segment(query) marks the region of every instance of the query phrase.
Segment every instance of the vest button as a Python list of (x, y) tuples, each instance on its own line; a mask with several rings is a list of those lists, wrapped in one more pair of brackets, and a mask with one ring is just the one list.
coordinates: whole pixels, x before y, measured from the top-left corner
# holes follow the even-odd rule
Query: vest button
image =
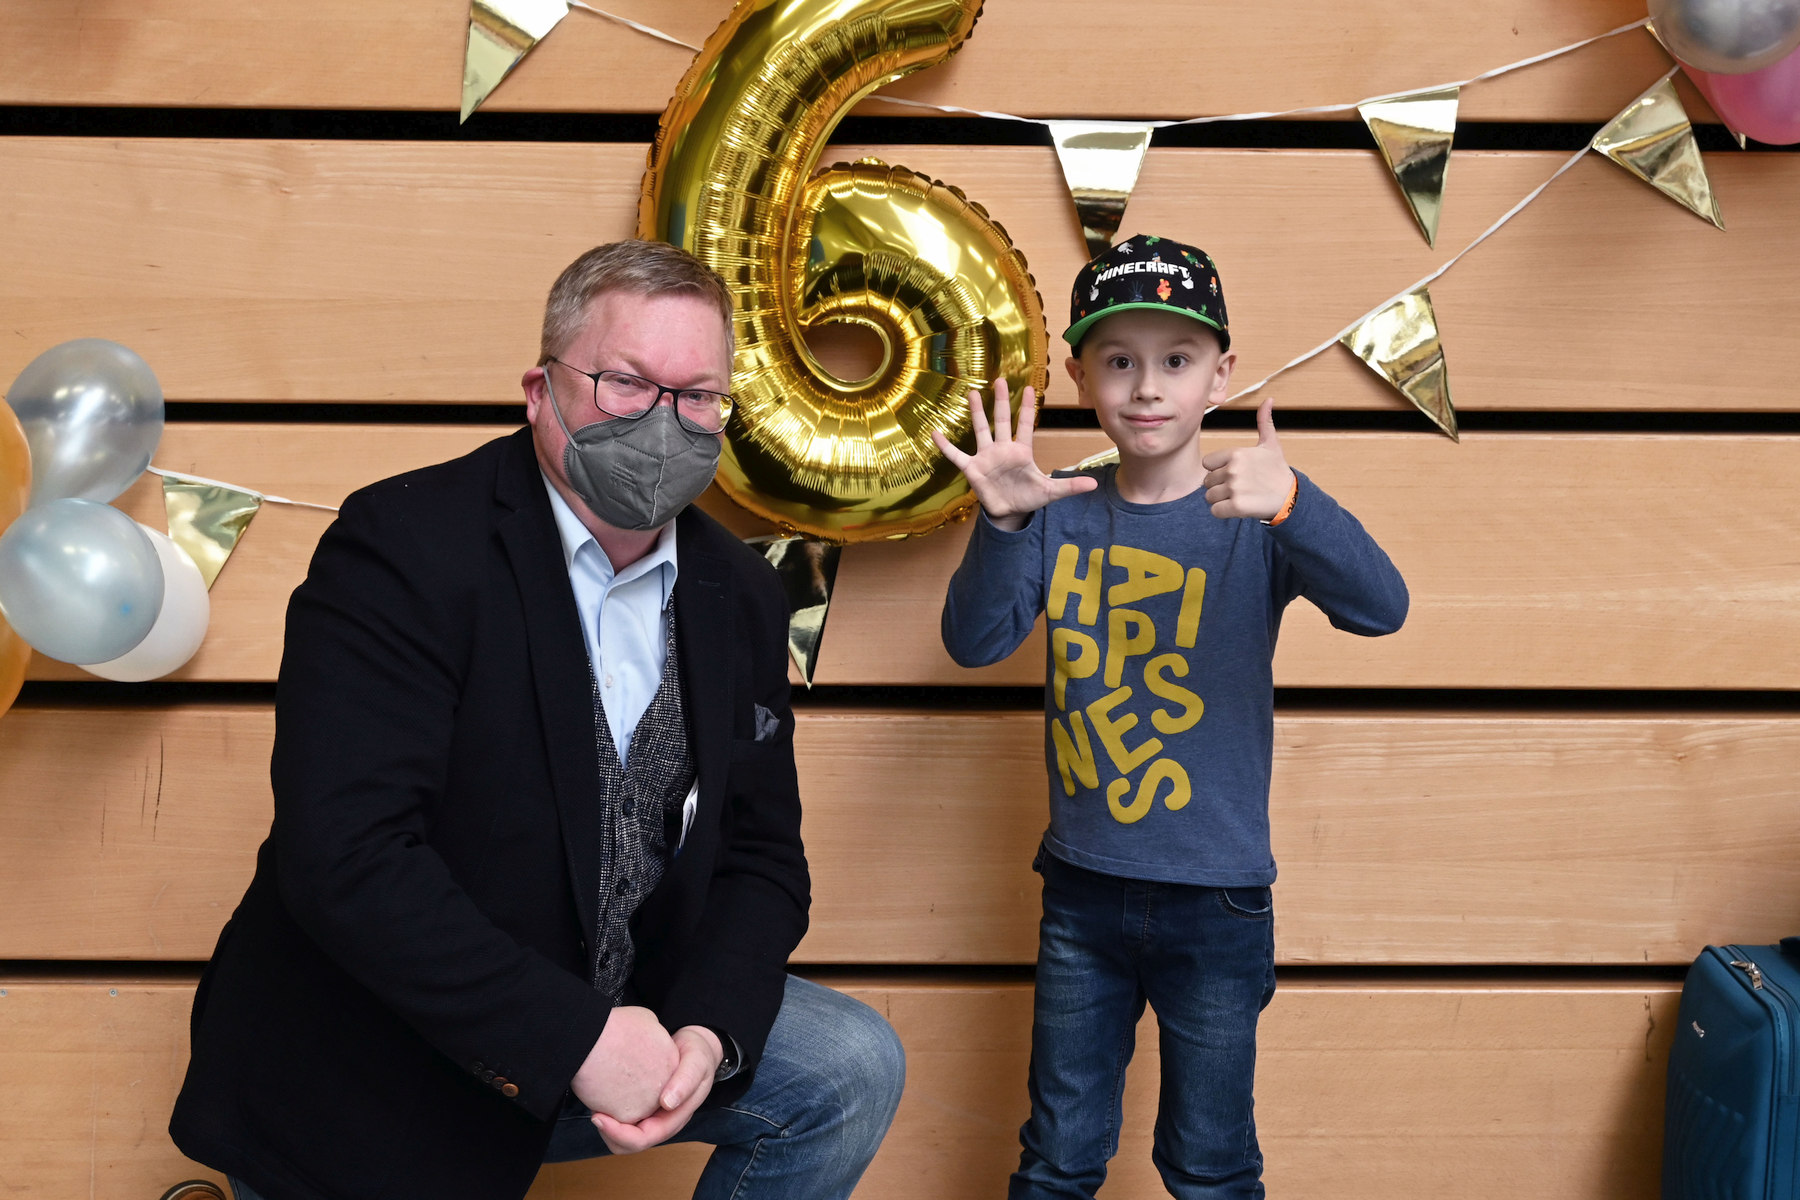
[(631, 800), (626, 800), (622, 806), (623, 815), (627, 817), (631, 817), (635, 815), (636, 807), (635, 802)]
[(628, 893), (631, 889), (632, 884), (630, 878), (623, 878), (618, 881), (616, 889), (617, 893), (622, 896)]

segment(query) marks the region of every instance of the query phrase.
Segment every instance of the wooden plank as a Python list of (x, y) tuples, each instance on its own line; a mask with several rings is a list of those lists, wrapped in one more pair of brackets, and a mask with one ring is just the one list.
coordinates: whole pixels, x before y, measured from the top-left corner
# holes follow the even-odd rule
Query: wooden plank
[[(0, 138), (0, 255), (9, 266), (0, 281), (0, 381), (48, 346), (78, 336), (108, 336), (140, 351), (176, 400), (498, 402), (518, 399), (517, 377), (534, 361), (543, 296), (560, 268), (588, 246), (632, 231), (644, 149), (632, 145), (378, 143)], [(1465, 410), (1797, 410), (1788, 357), (1789, 263), (1800, 257), (1800, 157), (1728, 154), (1707, 161), (1733, 232), (1725, 236), (1597, 157), (1573, 170), (1522, 216), (1433, 287), (1459, 406)], [(1201, 243), (1221, 262), (1236, 333), (1241, 385), (1263, 377), (1437, 267), (1553, 172), (1560, 155), (1495, 153), (1458, 154), (1438, 251), (1427, 248), (1373, 152), (1157, 151), (1149, 154), (1126, 226)], [(826, 162), (872, 154), (955, 183), (990, 209), (1031, 261), (1055, 336), (1065, 327), (1067, 288), (1085, 255), (1059, 168), (1048, 147), (838, 146)], [(1282, 406), (1403, 411), (1406, 404), (1345, 351), (1336, 348), (1276, 386)], [(1073, 403), (1059, 339), (1052, 346), (1050, 402)]]
[(206, 1179), (222, 1186), (223, 1176), (183, 1157), (168, 1139), (167, 1123), (187, 1065), (192, 982), (149, 982), (127, 979), (81, 982), (34, 982), (11, 978), (0, 981), (0, 1057), (11, 1085), (0, 1090), (0, 1153), (6, 1188), (14, 1194), (52, 1200), (145, 1200), (186, 1179)]
[[(1288, 964), (1686, 963), (1708, 943), (1777, 941), (1800, 908), (1800, 884), (1793, 871), (1800, 833), (1788, 828), (1800, 806), (1800, 723), (1788, 718), (1540, 716), (1286, 711), (1277, 716), (1271, 803), (1272, 844), (1281, 874), (1275, 890), (1277, 957)], [(1036, 953), (1040, 886), (1028, 866), (1047, 817), (1041, 714), (807, 713), (799, 737), (815, 898), (813, 927), (798, 956), (819, 962), (1032, 962)]]
[[(1304, 601), (1290, 608), (1275, 664), (1278, 685), (1308, 687), (1792, 689), (1800, 686), (1800, 558), (1789, 513), (1800, 507), (1800, 439), (1777, 436), (1470, 435), (1457, 445), (1435, 435), (1289, 433), (1283, 440), (1287, 456), (1360, 517), (1408, 579), (1413, 608), (1404, 629), (1390, 638), (1364, 639), (1335, 631)], [(1037, 634), (1006, 661), (978, 671), (956, 668), (940, 646), (939, 617), (946, 583), (963, 553), (966, 527), (920, 539), (849, 547), (843, 555), (817, 678), (829, 684), (1039, 684), (1043, 677), (1042, 641)], [(499, 432), (480, 427), (181, 424), (168, 429), (157, 464), (298, 499), (331, 504), (370, 480), (451, 456)], [(266, 505), (213, 590), (212, 631), (199, 653), (174, 679), (272, 679), (278, 665), (286, 596), (300, 579), (327, 514)], [(1104, 447), (1099, 434), (1051, 431), (1036, 439), (1045, 466), (1066, 465)], [(158, 483), (146, 476), (122, 501), (141, 522), (163, 521)], [(81, 678), (79, 669), (39, 659), (33, 678)], [(756, 524), (716, 497), (708, 504), (748, 532)], [(1220, 434), (1214, 445), (1242, 443), (1244, 434)]]
[[(1131, 38), (1099, 37), (1092, 8), (1075, 0), (986, 0), (974, 37), (952, 62), (891, 89), (893, 94), (940, 103), (1042, 116), (1185, 117), (1346, 102), (1466, 78), (1642, 18), (1643, 6), (1630, 0), (1530, 0), (1492, 11), (1444, 0), (1365, 0), (1352, 10), (1323, 0), (1272, 6), (1229, 0), (1199, 8), (1178, 0), (1137, 0), (1123, 24), (1156, 31), (1162, 44), (1187, 48), (1170, 56), (1165, 70), (1143, 70)], [(8, 37), (0, 46), (0, 103), (457, 110), (468, 9), (460, 0), (394, 6), (323, 0), (304, 6), (212, 0), (153, 0), (128, 6), (7, 0), (0, 7)], [(691, 52), (574, 11), (486, 103), (491, 110), (660, 112), (691, 59)], [(1468, 92), (1463, 115), (1484, 120), (1604, 120), (1662, 72), (1666, 61), (1639, 32)], [(715, 28), (727, 7), (716, 0), (643, 0), (616, 10), (697, 45)], [(1088, 85), (1070, 90), (1071, 69)], [(918, 109), (870, 108), (916, 116)]]
[[(1653, 1195), (1658, 1166), (1664, 1067), (1679, 995), (1676, 984), (1337, 984), (1285, 982), (1260, 1024), (1257, 1119), (1272, 1192), (1374, 1200), (1416, 1194), (1487, 1198), (1554, 1195), (1604, 1200)], [(0, 981), (0, 1056), (13, 1078), (32, 1082), (0, 1093), (0, 1150), (10, 1188), (28, 1196), (137, 1200), (184, 1178), (214, 1176), (179, 1156), (163, 1132), (187, 1054), (186, 1019), (193, 985), (184, 982)], [(859, 1200), (928, 1196), (959, 1200), (996, 1193), (1017, 1161), (1015, 1130), (1027, 1111), (1024, 1084), (1031, 1004), (1028, 984), (920, 984), (868, 980), (838, 985), (886, 1014), (908, 1047), (908, 1087), (895, 1125), (856, 1195)], [(530, 1193), (537, 1200), (596, 1195), (685, 1195), (704, 1160), (704, 1147), (672, 1147), (629, 1158), (548, 1167)], [(1121, 1149), (1103, 1197), (1159, 1195), (1148, 1153), (1157, 1079), (1154, 1020), (1146, 1016), (1128, 1083)]]
[[(177, 425), (168, 427), (155, 459), (157, 465), (307, 502), (337, 506), (350, 492), (374, 480), (463, 454), (506, 430), (493, 427), (421, 426)], [(288, 595), (302, 579), (318, 539), (332, 520), (331, 512), (267, 503), (258, 512), (210, 593), (211, 615), (206, 640), (192, 661), (170, 678), (200, 680), (273, 679), (278, 671)], [(163, 530), (168, 526), (159, 478), (146, 474), (118, 503), (136, 519)], [(33, 678), (92, 678), (78, 668), (34, 656)]]
[[(1298, 712), (1277, 717), (1271, 834), (1282, 874), (1276, 890), (1277, 952), (1284, 965), (1686, 963), (1707, 943), (1775, 941), (1800, 906), (1793, 814), (1799, 801), (1800, 718), (1757, 716)], [(115, 709), (26, 706), (0, 722), (0, 959), (204, 959), (243, 890), (271, 816), (267, 766), (273, 716), (263, 705)], [(803, 709), (799, 717), (798, 752), (814, 893), (811, 931), (796, 957), (806, 963), (1029, 963), (1035, 958), (1039, 884), (1028, 867), (1045, 819), (1045, 774), (1039, 713)]]
[[(1800, 570), (1791, 523), (1763, 497), (1800, 498), (1789, 460), (1800, 444), (1784, 438), (1551, 435), (1467, 435), (1459, 445), (1432, 435), (1289, 434), (1282, 439), (1288, 458), (1347, 506), (1382, 543), (1408, 581), (1412, 607), (1404, 629), (1388, 638), (1364, 639), (1331, 630), (1320, 612), (1303, 601), (1289, 609), (1275, 662), (1278, 687), (1791, 688), (1800, 685), (1800, 650), (1790, 613), (1800, 594)], [(975, 672), (948, 667), (938, 631), (944, 585), (962, 553), (963, 529), (933, 538), (846, 550), (818, 670), (823, 682), (1040, 684), (1045, 676), (1041, 629), (1005, 662)], [(1100, 435), (1040, 434), (1039, 461), (1065, 466), (1106, 445)], [(1736, 500), (1722, 506), (1735, 516), (1723, 523), (1706, 479), (1729, 479)], [(1248, 435), (1220, 435), (1214, 445), (1244, 444)]]

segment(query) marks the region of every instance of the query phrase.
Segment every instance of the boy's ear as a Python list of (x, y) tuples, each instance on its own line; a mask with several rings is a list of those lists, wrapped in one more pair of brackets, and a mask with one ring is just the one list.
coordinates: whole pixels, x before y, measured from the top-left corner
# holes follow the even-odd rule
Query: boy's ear
[(1230, 379), (1236, 360), (1235, 352), (1226, 352), (1220, 356), (1215, 368), (1215, 376), (1210, 403), (1217, 405), (1223, 404), (1228, 393)]
[(1085, 371), (1078, 356), (1071, 356), (1065, 360), (1065, 367), (1076, 388), (1079, 407), (1088, 408), (1093, 407), (1085, 388)]

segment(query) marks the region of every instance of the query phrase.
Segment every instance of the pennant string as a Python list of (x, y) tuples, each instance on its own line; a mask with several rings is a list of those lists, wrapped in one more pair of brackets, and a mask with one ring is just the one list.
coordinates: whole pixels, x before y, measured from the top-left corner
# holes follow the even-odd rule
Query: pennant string
[[(978, 110), (952, 105), (943, 105), (883, 95), (870, 97), (882, 103), (985, 118), (1049, 126), (1051, 119), (1032, 118), (994, 111)], [(1173, 122), (1145, 122), (1154, 125), (1167, 125)]]
[[(1582, 49), (1592, 44), (1648, 26), (1651, 19), (1647, 17), (1597, 35), (1486, 71), (1471, 78), (1384, 94), (1348, 103), (1311, 106), (1282, 110), (1210, 115), (1177, 120), (1168, 119), (1143, 122), (1155, 128), (1277, 118), (1352, 111), (1362, 105), (1408, 97), (1422, 93), (1464, 87), (1496, 78)], [(993, 119), (1047, 125), (1053, 120), (877, 95), (871, 98), (883, 103)]]
[(581, 0), (567, 0), (571, 8), (578, 8), (603, 18), (628, 27), (643, 34), (693, 51), (697, 53), (702, 49), (662, 31), (585, 3)]
[[(1348, 103), (1312, 106), (1282, 110), (1200, 116), (1186, 119), (1167, 119), (1142, 122), (1154, 128), (1287, 117), (1352, 111), (1362, 105), (1411, 96), (1423, 92), (1447, 90), (1486, 81), (1569, 54), (1593, 44), (1649, 25), (1652, 18), (1646, 17), (1597, 35), (1498, 67), (1466, 79), (1379, 95)], [(878, 95), (870, 98), (882, 103), (960, 115), (1042, 125), (1049, 125), (1054, 118), (1034, 118), (1001, 112)], [(589, 5), (582, 0), (567, 0), (570, 5), (631, 28), (646, 35), (698, 52), (700, 48), (655, 28)]]
[(291, 499), (261, 492), (255, 489), (203, 477), (184, 472), (177, 472), (149, 466), (147, 471), (160, 477), (172, 478), (235, 491), (256, 497), (264, 502), (336, 513), (340, 511), (338, 507)]
[[(1549, 177), (1524, 197), (1455, 255), (1426, 276), (1380, 303), (1358, 317), (1333, 337), (1289, 362), (1261, 380), (1231, 395), (1227, 400), (1228, 404), (1258, 391), (1279, 376), (1327, 351), (1368, 318), (1397, 302), (1407, 295), (1434, 282), (1542, 195), (1553, 183), (1579, 163), (1593, 148), (1593, 139), (1573, 154)], [(1680, 69), (1678, 64), (1660, 77), (1646, 92), (1668, 81)]]
[(1445, 274), (1458, 262), (1494, 234), (1546, 191), (1550, 185), (1580, 162), (1590, 152), (1591, 146), (1585, 144), (1551, 175), (1455, 255), (1429, 274), (1363, 313), (1326, 341), (1290, 361), (1259, 381), (1235, 393), (1227, 400), (1227, 404), (1257, 392), (1278, 377), (1327, 351), (1368, 318), (1392, 305), (1411, 293), (1434, 282)]

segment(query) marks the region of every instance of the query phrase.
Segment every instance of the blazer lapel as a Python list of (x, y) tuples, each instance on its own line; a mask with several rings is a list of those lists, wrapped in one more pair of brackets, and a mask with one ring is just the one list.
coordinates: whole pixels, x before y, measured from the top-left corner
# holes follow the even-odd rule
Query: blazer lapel
[(503, 463), (497, 493), (502, 504), (514, 510), (501, 519), (497, 528), (521, 594), (530, 662), (569, 874), (584, 936), (596, 927), (602, 838), (594, 708), (585, 641), (561, 545), (527, 431), (521, 431), (519, 449)]
[(733, 579), (724, 560), (704, 547), (696, 514), (690, 508), (677, 519), (678, 570), (674, 596), (677, 625), (677, 654), (689, 724), (690, 748), (694, 758), (699, 785), (698, 810), (692, 827), (696, 830), (716, 826), (728, 769), (732, 725), (733, 669), (736, 657), (731, 626)]

